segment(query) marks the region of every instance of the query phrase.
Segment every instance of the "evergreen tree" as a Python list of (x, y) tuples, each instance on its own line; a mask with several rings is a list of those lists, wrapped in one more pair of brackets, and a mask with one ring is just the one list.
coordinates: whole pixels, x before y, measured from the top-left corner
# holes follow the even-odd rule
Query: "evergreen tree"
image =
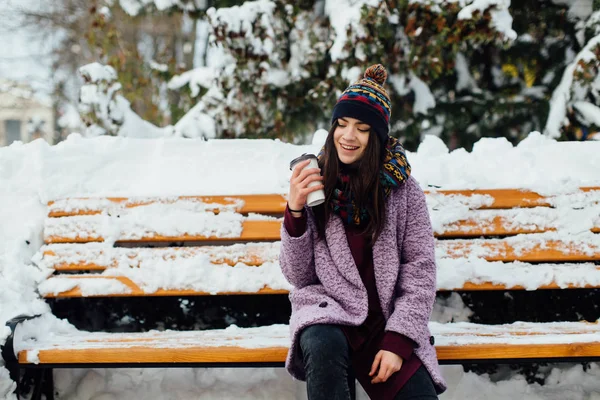
[[(249, 1), (236, 5), (214, 2), (215, 7), (203, 11), (187, 1), (158, 2), (163, 10), (150, 1), (120, 0), (119, 5), (135, 18), (182, 15), (209, 28), (206, 63), (188, 71), (175, 58), (156, 60), (165, 67), (149, 83), (164, 92), (144, 97), (145, 101), (169, 103), (168, 114), (176, 129), (166, 129), (164, 133), (192, 137), (266, 137), (298, 142), (306, 141), (317, 128), (328, 128), (331, 110), (342, 90), (358, 78), (364, 69), (374, 63), (382, 63), (389, 71), (388, 88), (393, 104), (391, 134), (401, 139), (407, 148), (414, 150), (425, 133), (439, 135), (451, 148), (462, 147), (469, 149), (480, 137), (506, 137), (515, 144), (532, 130), (549, 132), (553, 120), (551, 106), (561, 111), (560, 103), (550, 100), (575, 56), (597, 32), (591, 3), (588, 11), (574, 10), (567, 4), (556, 4), (548, 0), (476, 2), (368, 0), (310, 1), (269, 0)], [(584, 118), (589, 126), (595, 94), (592, 83), (597, 75), (594, 63), (584, 65), (580, 62), (573, 83), (590, 86), (584, 97), (579, 90), (563, 108), (569, 123), (560, 122), (556, 136), (574, 139), (584, 136), (572, 133)], [(120, 83), (127, 79), (118, 60), (109, 62), (117, 71)], [(139, 113), (138, 106), (128, 94), (127, 84), (122, 93), (132, 101), (132, 108)], [(148, 61), (137, 59), (139, 70)], [(150, 118), (156, 124), (162, 124), (161, 118)]]

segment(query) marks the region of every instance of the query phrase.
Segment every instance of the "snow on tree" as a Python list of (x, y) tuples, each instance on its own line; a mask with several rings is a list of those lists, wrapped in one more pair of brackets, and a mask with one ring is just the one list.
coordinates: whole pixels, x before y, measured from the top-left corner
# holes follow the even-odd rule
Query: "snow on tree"
[(80, 73), (85, 83), (80, 92), (79, 107), (82, 119), (87, 128), (85, 132), (87, 136), (96, 136), (106, 134), (122, 136), (154, 138), (173, 135), (173, 130), (169, 128), (160, 128), (142, 119), (135, 113), (131, 109), (129, 101), (119, 94), (122, 85), (116, 81), (117, 75), (114, 68), (96, 63), (80, 67)]
[[(306, 1), (300, 2), (259, 0), (246, 2), (240, 6), (207, 9), (206, 16), (210, 29), (210, 65), (171, 77), (168, 87), (172, 91), (181, 90), (188, 85), (192, 96), (197, 95), (196, 105), (183, 117), (186, 127), (179, 132), (186, 137), (200, 134), (193, 127), (195, 123), (212, 121), (211, 128), (215, 137), (270, 137), (301, 141), (317, 129), (328, 127), (331, 108), (343, 89), (355, 80), (368, 65), (378, 61), (387, 66), (390, 76), (388, 85), (394, 104), (392, 134), (414, 145), (424, 130), (447, 132), (450, 119), (443, 114), (456, 111), (447, 106), (444, 94), (456, 90), (457, 84), (467, 97), (483, 92), (469, 69), (469, 61), (473, 54), (486, 46), (501, 48), (510, 44), (516, 37), (508, 9), (510, 2), (506, 0), (448, 2), (435, 0), (401, 2), (377, 0)], [(159, 8), (152, 1), (137, 1), (152, 7)]]
[[(192, 12), (206, 9), (207, 0), (117, 0), (123, 10), (132, 16), (136, 16), (143, 12), (147, 12), (153, 8), (159, 11), (167, 11), (173, 9), (177, 9)], [(112, 6), (114, 0), (110, 2)]]
[(553, 92), (548, 118), (545, 126), (544, 133), (552, 138), (559, 138), (563, 135), (572, 140), (600, 139), (600, 13), (600, 4), (590, 1), (569, 2), (569, 13), (577, 22), (577, 36), (580, 43), (585, 45), (570, 64), (564, 70), (560, 83)]
[(85, 82), (80, 91), (79, 110), (86, 127), (85, 135), (89, 137), (108, 134), (108, 135), (147, 138), (154, 138), (172, 136), (215, 138), (214, 125), (214, 118), (202, 112), (203, 103), (199, 103), (192, 111), (178, 121), (174, 126), (158, 127), (144, 120), (131, 110), (130, 102), (120, 94), (121, 84), (116, 81), (116, 72), (112, 67), (95, 63), (80, 67), (80, 74)]

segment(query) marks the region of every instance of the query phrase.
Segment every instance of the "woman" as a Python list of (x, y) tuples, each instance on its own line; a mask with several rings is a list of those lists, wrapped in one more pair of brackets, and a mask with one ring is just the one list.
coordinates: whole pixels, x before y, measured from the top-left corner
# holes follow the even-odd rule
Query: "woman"
[[(423, 191), (410, 175), (410, 168), (401, 145), (388, 135), (391, 103), (383, 86), (388, 74), (382, 65), (374, 65), (366, 70), (364, 78), (347, 88), (339, 99), (333, 111), (332, 126), (319, 157), (320, 175), (318, 169), (303, 169), (310, 161), (304, 161), (295, 168), (290, 181), (290, 191), (282, 229), (280, 263), (285, 277), (294, 287), (290, 294), (292, 309), (290, 324), (292, 342), (286, 365), (292, 376), (307, 381), (308, 399), (354, 399), (354, 380), (358, 380), (371, 399), (434, 399), (447, 388), (440, 374), (435, 351), (428, 327), (436, 290), (436, 270), (433, 234)], [(326, 199), (324, 204), (311, 208), (304, 206), (309, 192), (325, 189)], [(315, 181), (322, 183), (308, 188), (308, 184)]]

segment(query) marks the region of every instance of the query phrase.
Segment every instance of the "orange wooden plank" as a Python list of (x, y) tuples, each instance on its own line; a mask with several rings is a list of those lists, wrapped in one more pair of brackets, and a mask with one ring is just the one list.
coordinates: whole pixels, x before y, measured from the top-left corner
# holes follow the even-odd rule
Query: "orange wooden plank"
[[(123, 238), (122, 240), (117, 240), (117, 243), (144, 242), (205, 241), (275, 241), (280, 239), (280, 234), (281, 222), (277, 220), (248, 220), (242, 222), (242, 234), (238, 237), (221, 237), (184, 234), (184, 235), (173, 236), (155, 235), (134, 239)], [(63, 243), (82, 243), (103, 242), (104, 238), (100, 237), (96, 238), (83, 237), (69, 238), (71, 237), (50, 235), (44, 238), (46, 244)]]
[[(483, 206), (479, 209), (499, 209), (522, 208), (528, 208), (541, 206), (548, 207), (551, 205), (549, 201), (546, 197), (530, 191), (514, 189), (482, 189), (478, 190), (439, 190), (432, 193), (447, 195), (460, 195), (469, 197), (476, 195), (484, 195), (491, 196), (494, 200), (492, 204), (488, 206)], [(600, 191), (600, 187), (583, 187), (579, 189), (584, 192), (596, 191)], [(431, 191), (425, 191), (426, 194)]]
[[(224, 205), (231, 205), (236, 203), (233, 199), (240, 199), (244, 201), (244, 205), (236, 211), (242, 213), (282, 214), (286, 204), (285, 195), (273, 194), (268, 195), (245, 195), (223, 196), (179, 196), (175, 200), (158, 198), (141, 201), (130, 200), (124, 197), (114, 197), (102, 198), (112, 202), (117, 206), (121, 205), (125, 208), (137, 207), (157, 203), (172, 204), (179, 200), (196, 201), (206, 203), (214, 203)], [(525, 208), (540, 206), (551, 206), (547, 198), (534, 192), (515, 189), (480, 189), (478, 190), (453, 190), (425, 191), (426, 194), (432, 193), (446, 195), (459, 195), (466, 196), (483, 195), (490, 196), (494, 199), (492, 204), (488, 206), (482, 206), (481, 209), (507, 209), (520, 207)], [(102, 213), (102, 208), (90, 208), (81, 210), (68, 208), (64, 209), (55, 208), (49, 212), (48, 217), (59, 217), (81, 215), (92, 215)], [(600, 191), (600, 187), (581, 187), (582, 192)], [(91, 198), (75, 198), (72, 200), (85, 200)], [(47, 206), (51, 206), (56, 202), (50, 201)]]
[[(98, 364), (109, 363), (113, 364), (126, 363), (236, 363), (284, 362), (288, 351), (288, 347), (252, 348), (246, 348), (230, 346), (222, 347), (204, 347), (158, 348), (151, 346), (135, 346), (123, 348), (57, 349), (40, 350), (37, 355), (40, 364), (82, 364), (87, 363)], [(586, 343), (528, 344), (480, 344), (435, 346), (438, 359), (442, 361), (522, 359), (600, 357), (600, 342)], [(27, 351), (20, 351), (18, 357), (20, 364), (29, 364)]]
[(477, 344), (454, 346), (436, 346), (437, 358), (445, 361), (507, 359), (528, 359), (551, 358), (568, 358), (591, 357), (600, 357), (600, 341), (591, 343), (569, 343), (547, 344)]
[[(466, 282), (461, 288), (447, 289), (440, 289), (439, 292), (448, 291), (476, 291), (509, 290), (525, 290), (525, 287), (521, 285), (509, 286), (502, 284), (498, 284), (490, 282), (472, 283), (474, 282)], [(555, 282), (545, 285), (537, 286), (537, 290), (559, 289), (565, 289), (565, 287), (560, 286)], [(582, 285), (569, 284), (566, 288), (569, 289), (584, 289), (599, 288), (600, 286), (588, 284)]]
[[(436, 238), (460, 238), (494, 236), (508, 236), (531, 233), (541, 233), (549, 231), (556, 231), (555, 227), (540, 227), (532, 225), (514, 226), (513, 222), (502, 216), (497, 216), (489, 221), (478, 221), (474, 219), (459, 221), (441, 233), (433, 233)], [(154, 243), (165, 242), (200, 241), (275, 241), (280, 240), (280, 234), (281, 222), (272, 220), (251, 220), (242, 222), (242, 234), (238, 237), (228, 238), (186, 234), (177, 236), (166, 236), (157, 234), (137, 239), (130, 239), (124, 238), (116, 241), (118, 243), (125, 243), (148, 242)], [(52, 235), (45, 237), (45, 244), (62, 243), (81, 243), (104, 242), (102, 237), (94, 238), (82, 237), (72, 238), (64, 236)], [(600, 233), (600, 224), (590, 230), (594, 233)]]
[(461, 258), (470, 256), (475, 251), (479, 252), (482, 246), (487, 252), (481, 257), (488, 261), (514, 261), (533, 262), (600, 261), (600, 247), (595, 247), (591, 244), (588, 244), (588, 252), (583, 251), (576, 248), (567, 243), (555, 240), (551, 240), (536, 244), (530, 247), (519, 250), (514, 249), (508, 239), (502, 240), (495, 240), (472, 242), (465, 239), (459, 239), (455, 240), (438, 241), (437, 246), (443, 246), (449, 257), (456, 258)]
[[(453, 240), (438, 240), (435, 245), (444, 253), (444, 257), (461, 258), (470, 256), (477, 251), (477, 256), (488, 261), (500, 261), (509, 262), (513, 261), (534, 262), (596, 261), (600, 261), (600, 248), (594, 248), (592, 244), (588, 244), (589, 252), (575, 249), (570, 244), (555, 240), (547, 241), (519, 251), (513, 249), (509, 239), (495, 240), (483, 240), (475, 241), (464, 239), (457, 239)], [(233, 266), (240, 262), (247, 265), (256, 266), (262, 265), (265, 260), (264, 248), (249, 246), (242, 255), (228, 255), (226, 248), (217, 246), (183, 247), (176, 247), (168, 248), (169, 254), (160, 254), (165, 251), (161, 248), (151, 249), (144, 249), (143, 251), (156, 253), (152, 257), (161, 257), (169, 259), (192, 257), (202, 253), (208, 255), (214, 264), (227, 264)], [(66, 262), (54, 265), (55, 271), (100, 271), (116, 266), (121, 255), (118, 251), (109, 248), (98, 253), (98, 259), (87, 259), (74, 263)], [(128, 257), (133, 261), (139, 256), (135, 249), (127, 249)], [(43, 257), (56, 257), (56, 253), (51, 250), (46, 250)], [(85, 258), (85, 253), (80, 257)], [(480, 253), (483, 247), (484, 252)]]
[[(496, 216), (491, 220), (487, 221), (479, 221), (475, 218), (459, 221), (452, 225), (451, 229), (447, 229), (442, 233), (435, 233), (434, 236), (438, 238), (453, 238), (470, 237), (493, 236), (512, 236), (520, 234), (541, 233), (551, 231), (556, 231), (557, 227), (540, 227), (532, 224), (526, 225), (515, 225), (514, 221), (504, 216)], [(600, 233), (600, 224), (596, 224), (590, 231), (594, 233)]]
[[(259, 266), (268, 261), (273, 261), (270, 256), (264, 254), (264, 250), (257, 246), (249, 245), (247, 245), (247, 251), (241, 254), (234, 250), (233, 253), (228, 253), (229, 248), (216, 246), (186, 247), (177, 247), (146, 249), (136, 252), (136, 249), (127, 249), (127, 256), (131, 261), (131, 267), (139, 267), (139, 260), (135, 262), (141, 252), (150, 252), (156, 254), (152, 257), (159, 257), (165, 260), (173, 260), (179, 257), (184, 258), (189, 258), (200, 255), (208, 255), (212, 264), (226, 264), (232, 266), (241, 263), (251, 266)], [(106, 249), (110, 256), (105, 257), (105, 251), (99, 251), (96, 256), (101, 260), (87, 259), (81, 260), (76, 263), (65, 262), (56, 264), (53, 268), (57, 271), (102, 271), (108, 268), (115, 267), (118, 263), (117, 258), (124, 256), (116, 250)], [(53, 250), (45, 250), (43, 254), (46, 257), (56, 257), (57, 255)], [(101, 261), (108, 259), (106, 264)]]
[[(67, 291), (56, 294), (52, 293), (46, 294), (44, 298), (67, 298), (90, 297), (141, 297), (188, 296), (208, 296), (213, 294), (206, 292), (201, 292), (193, 290), (173, 289), (160, 289), (155, 292), (149, 293), (145, 292), (130, 279), (123, 276), (114, 276), (91, 275), (83, 276), (71, 275), (63, 278), (82, 279), (113, 279), (118, 281), (127, 286), (132, 291), (129, 293), (117, 293), (83, 296), (81, 290), (77, 287)], [(256, 292), (218, 292), (217, 295), (232, 295), (255, 294), (287, 294), (288, 290), (277, 290), (266, 287)]]
[[(184, 363), (201, 363), (205, 362), (216, 363), (241, 362), (284, 362), (289, 348), (284, 347), (259, 348), (225, 347), (199, 347), (169, 348), (143, 347), (85, 349), (72, 349), (66, 350), (54, 349), (38, 351), (39, 364), (92, 363)], [(27, 351), (20, 351), (18, 357), (20, 364), (28, 364), (27, 357)]]
[[(497, 216), (490, 220), (481, 221), (474, 218), (466, 220), (462, 220), (452, 224), (450, 228), (445, 229), (443, 233), (433, 233), (436, 238), (454, 238), (469, 237), (492, 236), (506, 236), (530, 233), (542, 233), (548, 231), (553, 231), (556, 229), (552, 227), (547, 228), (530, 225), (515, 226), (514, 222), (503, 216)], [(600, 226), (596, 228), (600, 231)]]
[[(116, 205), (126, 208), (132, 208), (157, 203), (172, 204), (180, 200), (195, 201), (205, 203), (213, 203), (226, 206), (235, 205), (238, 200), (243, 200), (243, 206), (236, 208), (236, 212), (243, 213), (276, 214), (283, 214), (287, 203), (285, 196), (276, 194), (268, 194), (266, 195), (251, 195), (217, 196), (180, 196), (175, 199), (164, 199), (158, 198), (141, 201), (131, 201), (127, 198), (123, 197), (111, 197), (105, 198)], [(49, 212), (48, 217), (60, 217), (82, 215), (92, 215), (99, 214), (103, 211), (101, 208), (77, 209), (65, 209), (55, 208)], [(72, 200), (85, 200), (90, 198), (75, 198)], [(51, 206), (56, 202), (50, 201), (47, 206)], [(218, 211), (218, 208), (212, 211)]]
[[(45, 298), (68, 298), (91, 297), (153, 297), (176, 296), (199, 296), (222, 295), (264, 294), (288, 294), (288, 290), (274, 290), (266, 287), (256, 292), (221, 292), (214, 294), (192, 290), (172, 289), (160, 289), (156, 292), (150, 293), (143, 292), (139, 287), (128, 278), (120, 276), (114, 277), (101, 275), (93, 276), (89, 276), (73, 275), (66, 278), (79, 279), (79, 278), (92, 279), (114, 279), (119, 281), (127, 286), (131, 289), (131, 293), (111, 293), (88, 296), (84, 296), (79, 288), (74, 288), (70, 290), (56, 294), (52, 293), (44, 295)], [(447, 289), (438, 289), (438, 292), (459, 291), (486, 291), (509, 290), (526, 290), (523, 286), (519, 285), (511, 286), (489, 282), (478, 283), (466, 282), (461, 288)], [(538, 287), (537, 290), (558, 289), (565, 289), (554, 282)], [(588, 284), (584, 285), (569, 284), (567, 289), (598, 288), (600, 286)]]

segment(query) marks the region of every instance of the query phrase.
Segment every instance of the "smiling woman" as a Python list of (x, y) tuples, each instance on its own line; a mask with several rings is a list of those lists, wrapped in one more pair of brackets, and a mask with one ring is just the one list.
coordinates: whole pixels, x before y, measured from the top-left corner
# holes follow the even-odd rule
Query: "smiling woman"
[[(432, 229), (423, 191), (413, 177), (404, 150), (398, 141), (388, 135), (391, 104), (384, 86), (388, 74), (382, 65), (373, 65), (366, 70), (363, 78), (347, 88), (334, 107), (331, 128), (318, 158), (323, 177), (318, 176), (319, 169), (297, 168), (293, 171), (281, 238), (280, 264), (285, 277), (294, 288), (291, 292), (292, 313), (290, 323), (292, 342), (286, 365), (292, 376), (307, 381), (308, 399), (355, 399), (354, 382), (356, 377), (371, 399), (434, 399), (447, 387), (441, 376), (428, 326), (436, 291), (436, 270)], [(307, 207), (307, 194), (320, 189), (325, 190), (325, 203), (314, 207)], [(322, 185), (308, 185), (318, 180)]]
[(368, 143), (371, 129), (369, 125), (357, 119), (349, 117), (343, 117), (337, 120), (337, 129), (334, 130), (334, 142), (340, 161), (345, 164), (351, 164), (359, 160), (362, 156)]

